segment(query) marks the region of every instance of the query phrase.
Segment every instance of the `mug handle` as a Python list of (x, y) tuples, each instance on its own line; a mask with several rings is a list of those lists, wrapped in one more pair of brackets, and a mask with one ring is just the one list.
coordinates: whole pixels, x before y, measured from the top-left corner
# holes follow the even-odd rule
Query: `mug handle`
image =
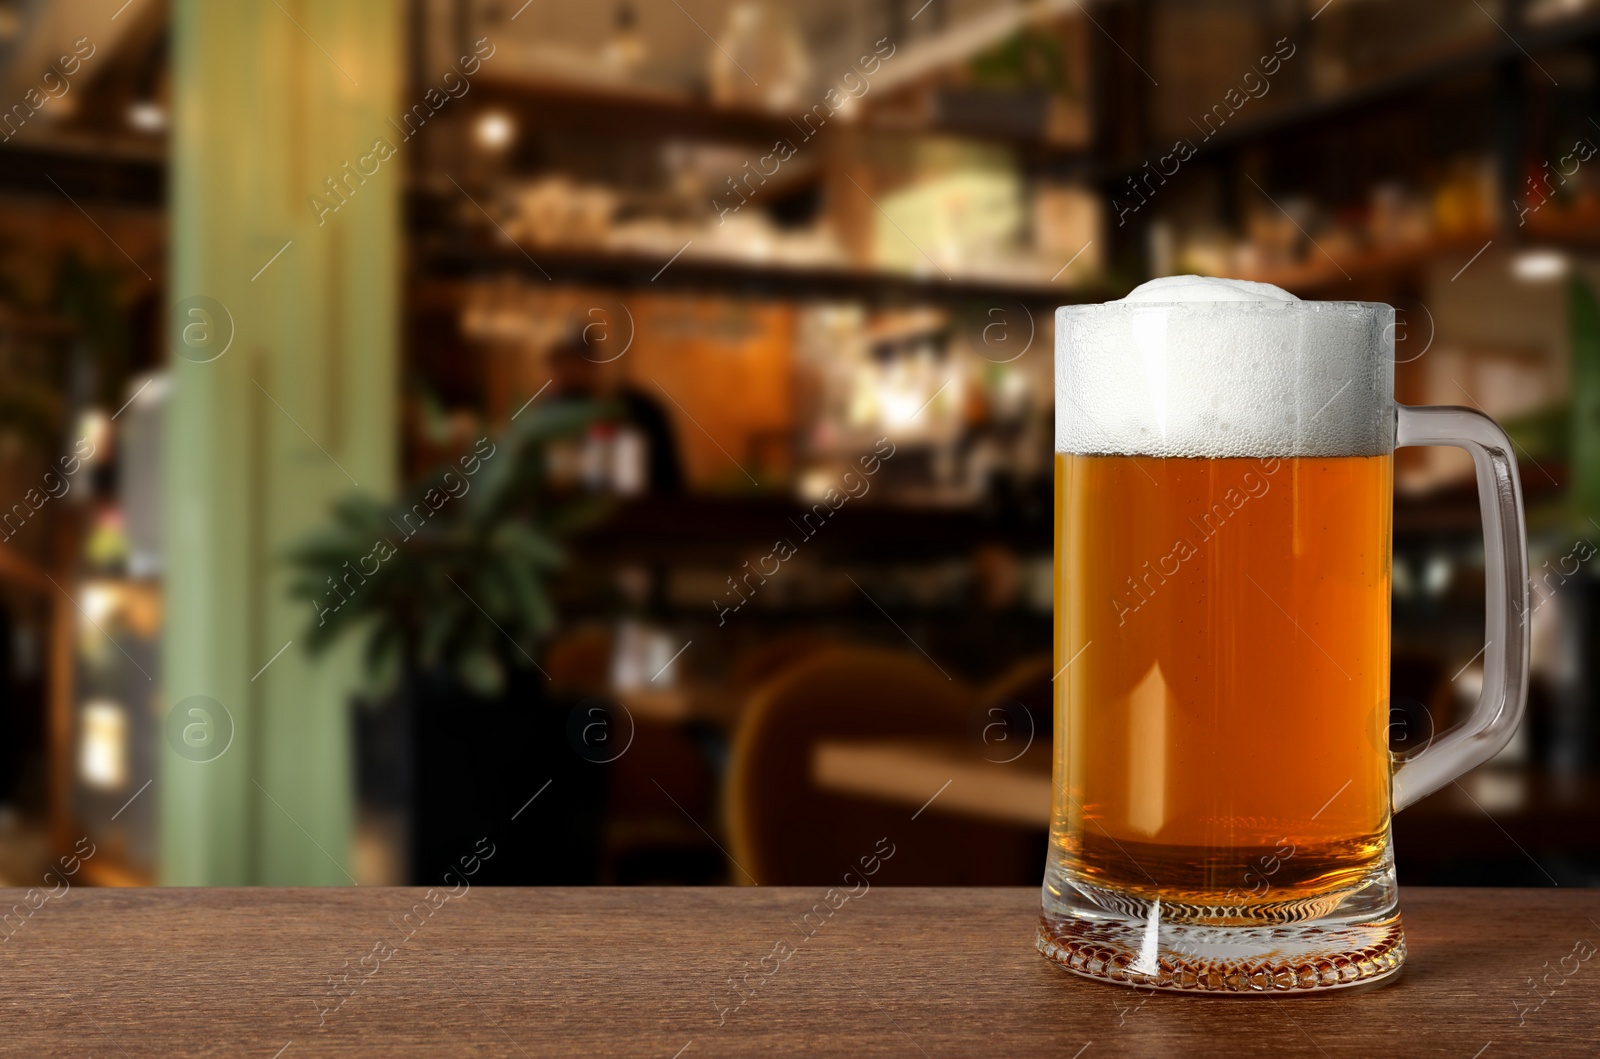
[(1474, 410), (1452, 406), (1412, 407), (1397, 405), (1396, 446), (1449, 445), (1468, 451), (1475, 465), (1484, 537), (1486, 616), (1483, 686), (1477, 703), (1464, 723), (1452, 729), (1421, 751), (1397, 761), (1392, 783), (1393, 810), (1398, 812), (1493, 757), (1510, 741), (1525, 711), (1529, 678), (1528, 563), (1523, 502), (1511, 440), (1492, 419)]

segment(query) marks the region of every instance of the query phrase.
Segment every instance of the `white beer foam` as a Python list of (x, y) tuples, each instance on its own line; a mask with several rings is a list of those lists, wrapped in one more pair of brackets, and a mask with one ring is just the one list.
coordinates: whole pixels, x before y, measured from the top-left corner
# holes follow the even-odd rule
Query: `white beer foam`
[(1379, 455), (1393, 450), (1393, 309), (1375, 303), (1303, 301), (1273, 285), (1248, 281), (1182, 276), (1150, 280), (1118, 302), (1058, 308), (1056, 326), (1056, 451), (1180, 457)]
[(1140, 285), (1117, 304), (1142, 303), (1203, 303), (1258, 301), (1277, 302), (1299, 302), (1299, 298), (1277, 286), (1263, 282), (1184, 275), (1157, 278)]

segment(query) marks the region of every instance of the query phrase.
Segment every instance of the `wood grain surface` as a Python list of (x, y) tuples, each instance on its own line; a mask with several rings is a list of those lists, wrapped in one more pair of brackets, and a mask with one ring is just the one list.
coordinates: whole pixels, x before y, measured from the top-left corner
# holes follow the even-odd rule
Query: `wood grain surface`
[[(1113, 1056), (1503, 1057), (1600, 1055), (1600, 896), (1595, 891), (1410, 889), (1402, 892), (1410, 959), (1396, 983), (1357, 990), (1279, 999), (1152, 995), (1074, 977), (1034, 953), (1036, 889), (871, 889), (844, 903), (807, 938), (801, 918), (823, 899), (822, 889), (464, 889), (453, 897), (406, 889), (70, 889), (23, 916), (13, 909), (0, 950), (7, 986), (2, 1055), (169, 1056), (616, 1056), (661, 1057), (808, 1055), (937, 1057), (1033, 1055), (1085, 1059)], [(6, 891), (1, 908), (23, 903), (23, 891)]]

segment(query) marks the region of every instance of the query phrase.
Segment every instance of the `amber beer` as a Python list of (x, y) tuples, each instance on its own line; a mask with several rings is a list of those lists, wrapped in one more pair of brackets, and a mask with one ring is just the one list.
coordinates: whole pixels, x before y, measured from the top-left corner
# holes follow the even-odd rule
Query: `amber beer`
[(1387, 748), (1392, 457), (1168, 457), (1060, 454), (1056, 458), (1055, 624), (1057, 757), (1052, 829), (1053, 870), (1088, 889), (1163, 901), (1169, 909), (1217, 909), (1238, 919), (1350, 888), (1374, 871), (1387, 852), (1390, 766)]

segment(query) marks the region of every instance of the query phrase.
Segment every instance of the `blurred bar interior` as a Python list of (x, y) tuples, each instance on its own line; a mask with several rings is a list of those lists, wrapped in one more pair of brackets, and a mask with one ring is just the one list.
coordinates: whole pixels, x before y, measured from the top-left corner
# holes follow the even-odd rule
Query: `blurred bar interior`
[[(1525, 729), (1497, 760), (1397, 820), (1400, 879), (1411, 884), (1600, 884), (1597, 699), (1600, 406), (1600, 4), (1581, 0), (811, 0), (529, 0), (0, 0), (0, 685), (0, 885), (33, 885), (56, 854), (92, 841), (82, 878), (104, 884), (429, 882), (488, 835), (482, 882), (826, 883), (891, 834), (887, 882), (1037, 884), (1050, 797), (1052, 552), (1053, 306), (1115, 297), (1152, 275), (1191, 272), (1268, 280), (1304, 297), (1386, 301), (1401, 310), (1395, 386), (1402, 402), (1474, 405), (1505, 422), (1518, 442), (1535, 568), (1532, 702)], [(1452, 450), (1403, 450), (1397, 459), (1391, 743), (1413, 749), (1460, 717), (1481, 680), (1482, 554), (1470, 463)]]

